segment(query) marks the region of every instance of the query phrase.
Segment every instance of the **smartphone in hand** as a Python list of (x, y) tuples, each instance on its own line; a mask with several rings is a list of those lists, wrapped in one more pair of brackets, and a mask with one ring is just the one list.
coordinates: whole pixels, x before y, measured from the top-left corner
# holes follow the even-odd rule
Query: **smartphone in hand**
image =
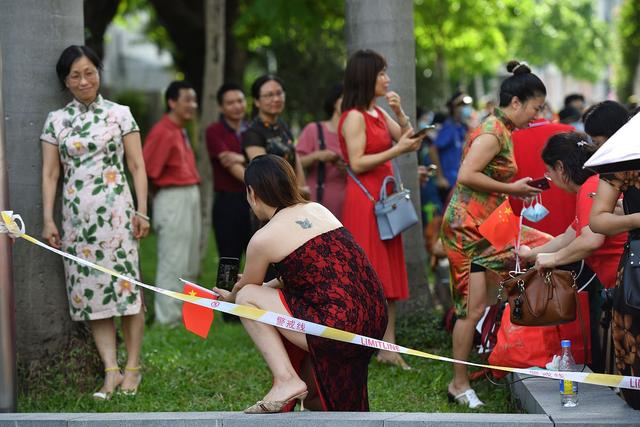
[(538, 179), (532, 180), (527, 182), (527, 185), (543, 190), (546, 190), (550, 188), (549, 180), (547, 177), (543, 177)]
[(230, 291), (231, 291), (234, 285), (237, 281), (237, 277), (239, 272), (239, 259), (231, 257), (221, 257), (219, 261), (216, 282), (216, 287)]
[(436, 127), (433, 125), (429, 125), (419, 130), (409, 137), (412, 139), (419, 138), (423, 138), (427, 135), (428, 131), (433, 129)]

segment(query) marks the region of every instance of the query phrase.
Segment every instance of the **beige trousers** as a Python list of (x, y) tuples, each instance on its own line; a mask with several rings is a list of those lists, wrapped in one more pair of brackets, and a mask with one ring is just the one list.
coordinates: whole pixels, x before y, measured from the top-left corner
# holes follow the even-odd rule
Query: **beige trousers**
[[(156, 285), (162, 288), (182, 292), (183, 284), (177, 279), (182, 278), (195, 281), (198, 273), (199, 253), (199, 243), (201, 231), (200, 196), (198, 185), (179, 187), (171, 187), (160, 189), (153, 200), (153, 224), (157, 237), (157, 254)], [(180, 322), (182, 317), (181, 311), (182, 305), (181, 301), (159, 294), (155, 294), (155, 321), (161, 324), (176, 324)]]

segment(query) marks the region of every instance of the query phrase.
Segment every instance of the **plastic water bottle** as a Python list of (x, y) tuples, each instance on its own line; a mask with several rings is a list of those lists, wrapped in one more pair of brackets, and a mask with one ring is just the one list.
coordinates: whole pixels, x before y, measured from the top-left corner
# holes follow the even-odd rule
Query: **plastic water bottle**
[[(563, 407), (576, 407), (578, 404), (578, 383), (570, 380), (560, 380), (559, 390), (560, 390), (561, 403)], [(575, 361), (571, 352), (571, 344), (570, 340), (562, 340), (561, 343), (562, 351), (560, 359), (558, 371), (577, 371)]]

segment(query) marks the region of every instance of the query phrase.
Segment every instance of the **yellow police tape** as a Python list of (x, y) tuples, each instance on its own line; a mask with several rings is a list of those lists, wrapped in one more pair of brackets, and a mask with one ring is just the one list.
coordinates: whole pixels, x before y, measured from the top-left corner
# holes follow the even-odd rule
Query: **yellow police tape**
[[(408, 348), (395, 344), (299, 319), (286, 315), (231, 303), (189, 295), (156, 287), (143, 283), (114, 271), (49, 246), (30, 236), (24, 232), (24, 224), (20, 216), (15, 214), (11, 211), (1, 211), (3, 222), (0, 226), (0, 233), (7, 233), (14, 238), (20, 237), (34, 244), (80, 264), (92, 268), (150, 290), (179, 300), (264, 323), (283, 329), (298, 332), (377, 349), (382, 349), (390, 351), (429, 359), (503, 371), (557, 380), (563, 379), (596, 385), (640, 390), (640, 377), (577, 372), (553, 371), (536, 368), (525, 369), (474, 363), (436, 355)], [(20, 220), (21, 226), (17, 225), (16, 220)], [(183, 282), (190, 283), (182, 279)]]

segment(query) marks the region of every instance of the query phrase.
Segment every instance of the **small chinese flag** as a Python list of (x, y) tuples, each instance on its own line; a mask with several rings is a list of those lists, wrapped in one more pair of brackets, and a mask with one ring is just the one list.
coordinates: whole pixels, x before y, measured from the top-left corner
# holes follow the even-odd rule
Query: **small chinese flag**
[[(190, 303), (184, 301), (182, 308), (183, 322), (187, 330), (205, 339), (207, 338), (214, 316), (213, 310), (205, 307)], [(212, 291), (197, 285), (184, 281), (183, 293), (189, 295), (212, 299), (219, 298)]]
[(499, 251), (503, 249), (509, 244), (515, 241), (519, 231), (519, 220), (514, 214), (508, 199), (507, 199), (491, 213), (479, 227), (479, 231), (492, 245), (495, 249)]

